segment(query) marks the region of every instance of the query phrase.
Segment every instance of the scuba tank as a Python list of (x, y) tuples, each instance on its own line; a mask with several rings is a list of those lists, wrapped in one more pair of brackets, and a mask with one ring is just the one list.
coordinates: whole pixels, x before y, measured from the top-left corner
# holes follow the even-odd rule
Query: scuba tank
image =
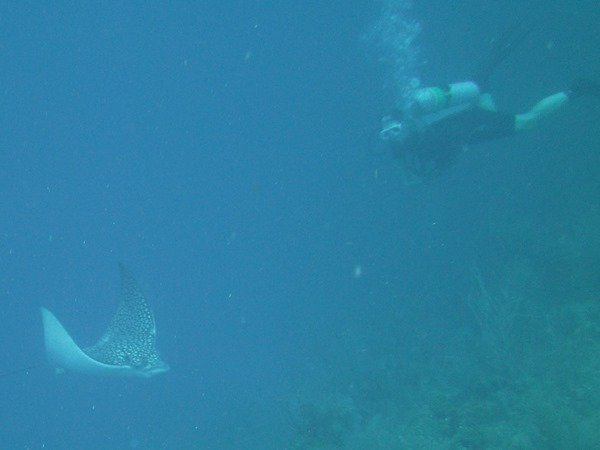
[(476, 83), (469, 81), (450, 84), (445, 90), (440, 87), (430, 87), (418, 89), (414, 94), (412, 107), (417, 115), (424, 115), (437, 112), (447, 108), (477, 103), (481, 94), (480, 90)]
[(452, 115), (469, 108), (480, 101), (481, 92), (477, 84), (471, 81), (466, 81), (450, 84), (444, 88), (435, 86), (417, 89), (412, 97), (411, 103), (403, 110), (395, 111), (391, 114), (383, 117), (381, 130), (379, 134), (381, 140), (396, 143), (401, 143), (412, 133), (416, 131), (422, 131), (432, 124)]

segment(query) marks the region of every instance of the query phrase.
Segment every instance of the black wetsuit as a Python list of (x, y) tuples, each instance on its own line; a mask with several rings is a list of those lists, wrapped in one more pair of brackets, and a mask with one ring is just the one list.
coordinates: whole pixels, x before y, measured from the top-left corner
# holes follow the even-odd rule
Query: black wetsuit
[(477, 108), (469, 108), (469, 109), (452, 114), (426, 126), (423, 130), (415, 130), (394, 149), (395, 156), (403, 161), (406, 169), (419, 178), (430, 178), (442, 172), (452, 164), (464, 150), (465, 146), (508, 136), (515, 134), (515, 114), (499, 113)]

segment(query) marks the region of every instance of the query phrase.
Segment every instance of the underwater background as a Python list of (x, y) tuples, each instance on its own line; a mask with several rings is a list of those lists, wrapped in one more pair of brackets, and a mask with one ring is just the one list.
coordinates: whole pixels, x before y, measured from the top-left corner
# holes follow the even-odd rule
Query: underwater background
[[(572, 103), (533, 132), (472, 148), (449, 173), (421, 186), (403, 186), (394, 160), (376, 140), (381, 118), (410, 86), (466, 80), (497, 38), (516, 24), (529, 30), (528, 37), (494, 73), (491, 89), (500, 109), (522, 112), (546, 95), (566, 89), (577, 76), (600, 77), (597, 0), (340, 1), (225, 1), (217, 2), (23, 2), (0, 5), (0, 211), (1, 351), (0, 404), (0, 448), (20, 449), (600, 449), (600, 104), (585, 98)], [(127, 265), (141, 285), (156, 316), (159, 350), (172, 371), (150, 380), (96, 378), (56, 373), (45, 361), (39, 306), (51, 308), (81, 344), (92, 345), (111, 318), (119, 299), (118, 262)]]

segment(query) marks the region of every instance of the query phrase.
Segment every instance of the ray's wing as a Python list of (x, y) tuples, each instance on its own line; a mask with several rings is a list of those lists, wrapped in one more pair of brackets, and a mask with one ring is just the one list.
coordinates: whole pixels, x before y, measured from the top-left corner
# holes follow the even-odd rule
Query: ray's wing
[(55, 316), (47, 309), (41, 307), (42, 318), (44, 329), (44, 339), (47, 357), (50, 363), (54, 365), (56, 369), (66, 369), (74, 372), (92, 375), (115, 376), (148, 376), (140, 371), (136, 371), (127, 366), (111, 366), (95, 360), (83, 352), (77, 345)]
[(145, 299), (143, 294), (134, 278), (124, 266), (120, 264), (120, 271), (122, 290), (122, 297), (117, 311), (110, 325), (100, 340), (92, 347), (84, 349), (85, 353), (95, 360), (105, 364), (120, 366), (130, 366), (136, 368), (148, 368), (166, 366), (161, 360), (155, 345), (156, 339), (156, 330), (154, 316)]
[(97, 344), (90, 348), (82, 349), (77, 345), (55, 316), (45, 308), (41, 308), (47, 359), (58, 369), (64, 369), (74, 372), (92, 375), (140, 377), (147, 378), (168, 371), (170, 367), (161, 360), (155, 345), (156, 339), (156, 331), (154, 317), (144, 298), (142, 293), (135, 280), (124, 267), (120, 266), (122, 289), (122, 298), (116, 314), (107, 330)]

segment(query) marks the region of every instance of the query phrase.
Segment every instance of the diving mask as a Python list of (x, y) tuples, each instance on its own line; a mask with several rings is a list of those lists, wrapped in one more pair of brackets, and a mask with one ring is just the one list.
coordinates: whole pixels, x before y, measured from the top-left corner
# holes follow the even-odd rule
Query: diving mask
[(384, 141), (397, 142), (401, 142), (405, 140), (409, 133), (409, 128), (407, 124), (394, 118), (390, 116), (385, 116), (382, 120), (382, 128), (379, 134), (380, 139)]

